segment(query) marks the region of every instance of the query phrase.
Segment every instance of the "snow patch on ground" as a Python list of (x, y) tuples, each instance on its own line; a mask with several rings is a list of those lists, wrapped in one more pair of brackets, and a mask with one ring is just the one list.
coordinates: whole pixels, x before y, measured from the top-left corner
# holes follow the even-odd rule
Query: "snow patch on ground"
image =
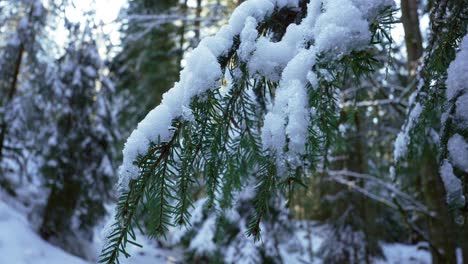
[[(88, 262), (69, 253), (49, 243), (41, 238), (35, 231), (26, 218), (26, 208), (14, 208), (11, 206), (20, 207), (22, 206), (10, 201), (1, 193), (0, 206), (0, 263), (11, 264), (84, 264), (97, 263), (94, 261)], [(181, 258), (182, 254), (180, 249), (166, 249), (158, 248), (155, 242), (148, 239), (142, 235), (138, 235), (138, 242), (143, 245), (143, 249), (129, 244), (127, 249), (131, 256), (128, 260), (122, 256), (120, 260), (122, 264), (138, 264), (161, 263), (181, 263)], [(96, 250), (96, 259), (97, 261), (101, 248), (101, 241), (94, 241), (93, 246)]]
[(26, 218), (1, 200), (0, 203), (0, 263), (28, 264), (32, 263), (39, 264), (61, 264), (65, 263), (70, 264), (87, 264), (87, 262), (69, 254), (59, 248), (52, 245), (45, 241), (32, 230)]
[(379, 260), (374, 263), (377, 264), (385, 264), (383, 263), (392, 264), (402, 263), (415, 264), (426, 264), (432, 263), (432, 259), (430, 253), (427, 251), (422, 249), (418, 249), (416, 245), (394, 244), (382, 244), (383, 251), (386, 258), (386, 260)]

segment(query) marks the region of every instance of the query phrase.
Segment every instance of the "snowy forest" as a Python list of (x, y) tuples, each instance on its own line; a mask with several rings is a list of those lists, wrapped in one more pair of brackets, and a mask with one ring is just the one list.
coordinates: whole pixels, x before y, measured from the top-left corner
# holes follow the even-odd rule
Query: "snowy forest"
[(163, 263), (420, 263), (468, 263), (468, 0), (0, 0), (0, 263), (16, 264)]

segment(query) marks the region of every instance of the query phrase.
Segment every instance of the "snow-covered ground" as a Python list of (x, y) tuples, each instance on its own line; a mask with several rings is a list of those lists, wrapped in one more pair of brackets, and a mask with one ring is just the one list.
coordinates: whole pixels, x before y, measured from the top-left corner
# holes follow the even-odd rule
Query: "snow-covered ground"
[[(32, 263), (39, 264), (87, 264), (91, 263), (71, 255), (63, 250), (48, 243), (35, 233), (24, 215), (0, 199), (0, 263), (19, 264), (28, 264)], [(180, 263), (180, 257), (183, 252), (157, 249), (152, 242), (142, 239), (138, 241), (143, 244), (143, 248), (134, 247), (129, 250), (132, 256), (129, 260), (122, 259), (122, 263), (142, 264), (151, 263)], [(379, 261), (375, 264), (392, 263), (415, 263), (422, 264), (431, 263), (431, 258), (429, 253), (423, 250), (419, 250), (414, 246), (399, 244), (383, 244), (383, 249), (388, 261)], [(318, 251), (323, 235), (318, 228), (311, 234), (302, 231), (301, 237), (304, 239), (304, 243), (313, 242), (310, 246), (314, 251)], [(286, 249), (282, 249), (282, 254), (289, 263), (304, 263), (304, 255), (298, 252), (295, 254), (288, 254)], [(320, 259), (314, 258), (312, 263), (322, 263)]]
[(46, 242), (32, 230), (25, 216), (21, 214), (2, 201), (0, 201), (0, 263), (19, 264), (28, 264), (32, 263), (39, 264), (85, 264), (88, 263), (76, 257), (75, 257), (56, 247)]
[[(23, 213), (15, 209), (11, 206), (0, 199), (0, 263), (3, 264), (67, 264), (87, 264), (94, 263), (76, 257), (49, 243), (36, 234), (32, 227)], [(133, 247), (128, 249), (132, 256), (130, 259), (122, 259), (121, 264), (174, 263), (179, 263), (180, 254), (176, 251), (169, 251), (155, 248), (150, 242), (142, 238), (139, 242), (145, 246), (142, 248)], [(98, 248), (95, 252), (99, 252)]]
[[(320, 247), (323, 241), (326, 237), (328, 233), (324, 226), (317, 225), (313, 225), (313, 227), (308, 227), (310, 232), (305, 230), (306, 223), (303, 223), (299, 229), (297, 235), (300, 239), (302, 244), (302, 248), (312, 249), (313, 253), (311, 258), (309, 252), (298, 252), (292, 253), (288, 252), (286, 248), (280, 248), (281, 254), (286, 263), (291, 264), (302, 264), (306, 263), (317, 264), (321, 264), (325, 262), (318, 256), (320, 251)], [(392, 244), (388, 243), (382, 243), (382, 249), (386, 259), (376, 259), (374, 264), (399, 264), (403, 263), (408, 264), (428, 264), (432, 263), (431, 254), (426, 250), (422, 249), (418, 249), (418, 246), (395, 243)]]
[(383, 250), (386, 257), (386, 261), (380, 260), (374, 264), (385, 264), (383, 263), (392, 264), (406, 263), (409, 264), (427, 264), (432, 262), (431, 256), (429, 252), (425, 250), (419, 249), (415, 245), (393, 244), (383, 244)]

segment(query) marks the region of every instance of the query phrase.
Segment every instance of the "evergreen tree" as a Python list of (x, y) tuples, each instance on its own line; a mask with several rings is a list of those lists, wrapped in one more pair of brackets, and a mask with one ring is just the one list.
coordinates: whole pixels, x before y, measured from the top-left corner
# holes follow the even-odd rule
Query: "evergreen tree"
[(162, 95), (177, 79), (179, 70), (180, 56), (183, 52), (177, 41), (177, 27), (172, 23), (174, 14), (177, 14), (178, 6), (177, 1), (156, 1), (134, 0), (129, 2), (128, 8), (120, 16), (127, 21), (122, 27), (122, 49), (112, 62), (111, 70), (115, 77), (117, 91), (127, 98), (126, 109), (122, 114), (119, 123), (123, 126), (131, 128), (153, 107), (159, 103)]
[(85, 241), (91, 241), (94, 227), (105, 213), (104, 203), (109, 200), (113, 173), (113, 150), (112, 145), (115, 139), (111, 131), (115, 124), (108, 105), (108, 94), (112, 88), (101, 74), (103, 63), (99, 56), (97, 48), (89, 27), (81, 33), (79, 25), (70, 25), (71, 30), (70, 34), (71, 38), (65, 53), (59, 60), (56, 78), (52, 78), (50, 84), (53, 89), (53, 107), (46, 112), (54, 118), (54, 123), (47, 143), (42, 154), (47, 162), (42, 166), (41, 170), (50, 192), (44, 212), (40, 232), (43, 237), (77, 255), (86, 257)]
[[(467, 216), (465, 199), (466, 193), (466, 176), (463, 172), (463, 164), (459, 164), (460, 159), (466, 161), (466, 157), (458, 159), (450, 155), (450, 140), (452, 140), (452, 151), (463, 157), (466, 138), (462, 139), (464, 131), (463, 122), (463, 114), (457, 114), (456, 105), (457, 100), (455, 94), (462, 97), (464, 89), (458, 77), (447, 75), (447, 70), (453, 68), (454, 72), (462, 71), (463, 63), (458, 62), (455, 58), (457, 47), (461, 47), (463, 55), (463, 44), (459, 45), (466, 34), (468, 26), (468, 9), (465, 1), (433, 1), (430, 12), (430, 25), (431, 29), (422, 64), (417, 74), (418, 82), (417, 89), (412, 93), (409, 103), (406, 121), (396, 139), (394, 152), (395, 160), (400, 167), (405, 160), (414, 158), (423, 160), (425, 165), (421, 170), (429, 206), (439, 214), (438, 219), (429, 219), (429, 239), (435, 242), (431, 247), (432, 256), (435, 263), (456, 262), (456, 247), (462, 248), (464, 259), (468, 255), (466, 239), (460, 238), (466, 235), (466, 227), (453, 225), (454, 221), (462, 225)], [(444, 207), (438, 197), (443, 197), (446, 193), (448, 207)], [(448, 218), (447, 208), (453, 215), (452, 219)], [(461, 121), (461, 125), (456, 125), (453, 120)], [(456, 81), (457, 85), (452, 85), (451, 78)], [(458, 147), (453, 146), (456, 139)], [(433, 227), (442, 226), (441, 230)], [(455, 169), (453, 164), (461, 170)]]
[(178, 78), (186, 52), (198, 44), (203, 33), (203, 29), (219, 27), (218, 22), (227, 15), (230, 1), (197, 1), (195, 7), (189, 6), (187, 1), (154, 1), (132, 0), (127, 8), (121, 13), (120, 17), (123, 22), (121, 30), (122, 36), (122, 49), (112, 61), (111, 70), (115, 80), (117, 91), (126, 99), (126, 110), (121, 113), (120, 122), (129, 132), (145, 114), (161, 101), (162, 95)]
[[(8, 1), (1, 18), (4, 22), (1, 29), (5, 42), (0, 44), (0, 96), (0, 180), (3, 186), (17, 185), (22, 181), (26, 171), (26, 157), (34, 150), (30, 148), (33, 141), (25, 131), (29, 117), (29, 108), (36, 106), (37, 100), (32, 96), (40, 91), (40, 83), (43, 82), (47, 64), (41, 56), (42, 45), (41, 34), (45, 30), (46, 12), (40, 0), (35, 1)], [(14, 187), (10, 187), (9, 192), (14, 193)]]

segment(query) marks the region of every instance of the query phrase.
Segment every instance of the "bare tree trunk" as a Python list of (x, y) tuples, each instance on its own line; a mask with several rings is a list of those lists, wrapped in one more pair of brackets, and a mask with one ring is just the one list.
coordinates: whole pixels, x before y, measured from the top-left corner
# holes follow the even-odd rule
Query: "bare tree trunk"
[(426, 144), (421, 161), (420, 178), (421, 176), (424, 183), (423, 187), (426, 203), (432, 211), (436, 211), (437, 215), (428, 219), (428, 231), (430, 239), (439, 250), (438, 252), (431, 248), (432, 260), (433, 263), (456, 263), (456, 258), (455, 254), (456, 248), (456, 238), (454, 222), (445, 202), (445, 192), (441, 178), (438, 172), (438, 163), (433, 151)]
[(418, 63), (419, 58), (421, 57), (423, 52), (422, 43), (418, 13), (418, 5), (417, 0), (401, 0), (402, 21), (404, 29), (405, 35), (405, 41), (407, 50), (408, 64), (408, 69), (410, 76), (414, 76), (416, 72), (416, 68)]
[[(12, 75), (10, 76), (7, 75), (8, 81), (10, 81), (10, 84), (8, 88), (8, 93), (3, 105), (6, 112), (6, 107), (12, 100), (17, 90), (17, 85), (21, 68), (23, 58), (25, 51), (24, 41), (19, 46), (14, 63), (11, 67), (14, 69)], [(5, 142), (8, 128), (8, 125), (5, 116), (5, 112), (2, 118), (0, 127), (1, 131), (0, 132), (0, 163), (3, 159), (3, 151), (5, 146)], [(33, 6), (31, 6), (28, 13), (29, 21), (31, 20), (33, 12)], [(20, 26), (18, 23), (18, 33)]]
[(196, 19), (194, 23), (194, 27), (196, 43), (197, 45), (200, 41), (201, 33), (201, 20), (202, 4), (201, 6), (202, 0), (197, 0), (196, 11)]
[[(182, 24), (179, 30), (179, 37), (180, 35), (179, 44), (179, 56), (178, 60), (179, 68), (179, 73), (182, 69), (182, 63), (184, 52), (185, 37), (186, 23), (184, 19), (182, 19)], [(184, 0), (184, 2), (181, 7), (181, 13), (184, 18), (187, 14), (187, 1), (189, 0)]]

